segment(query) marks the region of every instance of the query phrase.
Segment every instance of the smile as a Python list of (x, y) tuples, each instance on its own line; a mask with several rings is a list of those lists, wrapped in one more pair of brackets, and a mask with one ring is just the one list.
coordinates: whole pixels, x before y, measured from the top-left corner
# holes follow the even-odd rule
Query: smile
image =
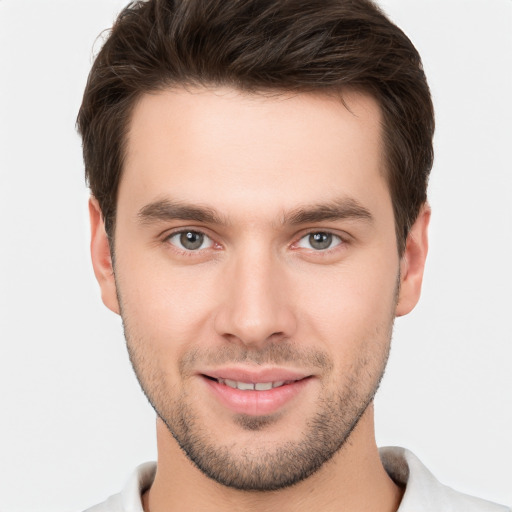
[[(260, 372), (260, 375), (250, 375), (244, 371), (222, 371), (221, 375), (210, 375), (202, 374), (202, 379), (215, 402), (234, 413), (257, 416), (273, 414), (279, 411), (289, 403), (297, 399), (305, 393), (315, 379), (310, 375), (299, 375), (294, 372), (276, 371)], [(227, 373), (232, 373), (231, 378), (227, 378)]]
[(289, 384), (296, 381), (286, 381), (264, 382), (253, 383), (236, 381), (228, 379), (224, 379), (218, 378), (217, 381), (221, 384), (223, 384), (231, 388), (240, 390), (245, 391), (253, 390), (258, 391), (267, 391), (271, 389), (280, 387), (284, 385)]

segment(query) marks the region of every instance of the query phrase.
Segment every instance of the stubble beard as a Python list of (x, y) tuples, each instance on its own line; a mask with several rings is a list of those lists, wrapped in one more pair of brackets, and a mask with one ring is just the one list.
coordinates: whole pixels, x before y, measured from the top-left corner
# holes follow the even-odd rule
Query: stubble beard
[[(346, 445), (357, 424), (373, 400), (383, 378), (389, 355), (395, 315), (400, 289), (400, 273), (398, 272), (392, 305), (388, 318), (375, 329), (372, 339), (363, 339), (358, 359), (350, 366), (352, 372), (337, 390), (328, 393), (327, 385), (323, 384), (323, 392), (317, 402), (316, 413), (308, 419), (300, 441), (289, 441), (273, 447), (237, 447), (233, 444), (215, 445), (206, 423), (199, 418), (194, 410), (193, 401), (183, 386), (180, 392), (166, 386), (163, 373), (159, 373), (154, 364), (156, 359), (143, 350), (151, 344), (133, 335), (130, 329), (117, 281), (116, 286), (127, 347), (131, 363), (142, 390), (155, 411), (187, 457), (204, 475), (222, 485), (243, 491), (262, 492), (274, 491), (295, 485), (315, 473)], [(315, 349), (300, 350), (289, 340), (282, 340), (257, 351), (235, 345), (225, 347), (214, 352), (198, 349), (185, 355), (179, 362), (180, 374), (183, 380), (199, 359), (217, 364), (246, 362), (258, 365), (292, 362), (305, 367), (318, 367), (328, 376), (335, 366), (327, 353)], [(236, 415), (233, 421), (245, 431), (261, 431), (278, 421), (280, 417)]]
[[(218, 446), (214, 444), (207, 430), (184, 400), (177, 401), (172, 418), (168, 415), (157, 412), (187, 457), (208, 477), (225, 486), (245, 491), (258, 491), (263, 492), (279, 490), (296, 484), (312, 475), (333, 457), (344, 445), (372, 400), (376, 391), (377, 385), (370, 395), (359, 401), (354, 397), (342, 392), (335, 396), (322, 398), (318, 402), (317, 411), (313, 417), (307, 421), (300, 440), (293, 442), (289, 441), (274, 447), (246, 447), (239, 449), (226, 445)], [(274, 418), (245, 416), (240, 415), (234, 419), (240, 428), (249, 431), (263, 431), (274, 423)]]
[[(184, 387), (178, 392), (165, 386), (162, 376), (150, 365), (151, 358), (140, 352), (141, 347), (148, 346), (141, 340), (134, 340), (124, 318), (123, 319), (129, 355), (136, 375), (143, 391), (154, 409), (187, 457), (204, 475), (225, 486), (245, 491), (272, 491), (292, 486), (312, 475), (342, 449), (373, 399), (383, 376), (388, 357), (393, 320), (385, 328), (388, 332), (387, 339), (364, 344), (368, 347), (353, 366), (353, 372), (336, 391), (328, 391), (325, 385), (316, 405), (316, 413), (306, 421), (299, 440), (264, 446), (238, 446), (229, 440), (223, 442), (213, 439), (207, 424), (199, 418), (192, 399)], [(259, 364), (263, 361), (278, 364), (288, 360), (321, 364), (327, 374), (332, 364), (327, 355), (318, 351), (303, 353), (286, 340), (269, 346), (262, 352), (249, 351), (239, 347), (226, 350), (224, 359), (234, 362), (247, 361)], [(279, 416), (261, 416), (235, 415), (234, 422), (244, 431), (263, 432), (279, 420)], [(180, 366), (182, 375), (187, 364), (181, 361)], [(197, 353), (189, 358), (189, 363), (197, 358)]]

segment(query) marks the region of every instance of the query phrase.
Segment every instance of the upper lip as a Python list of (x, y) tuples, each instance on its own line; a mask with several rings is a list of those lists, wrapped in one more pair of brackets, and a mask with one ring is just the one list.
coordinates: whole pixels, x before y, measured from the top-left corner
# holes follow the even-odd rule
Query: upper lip
[(262, 383), (288, 381), (296, 381), (311, 376), (311, 374), (295, 370), (280, 368), (260, 368), (256, 369), (244, 368), (227, 367), (208, 370), (200, 373), (203, 375), (216, 379), (226, 379), (239, 382), (252, 383)]

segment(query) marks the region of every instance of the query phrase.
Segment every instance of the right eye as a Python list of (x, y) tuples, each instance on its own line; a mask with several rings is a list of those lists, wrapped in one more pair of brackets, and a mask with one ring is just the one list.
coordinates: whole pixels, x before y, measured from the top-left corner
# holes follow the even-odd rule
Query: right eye
[(198, 251), (212, 247), (214, 243), (208, 236), (201, 232), (190, 230), (186, 230), (182, 231), (176, 232), (169, 236), (167, 240), (174, 246), (183, 251)]

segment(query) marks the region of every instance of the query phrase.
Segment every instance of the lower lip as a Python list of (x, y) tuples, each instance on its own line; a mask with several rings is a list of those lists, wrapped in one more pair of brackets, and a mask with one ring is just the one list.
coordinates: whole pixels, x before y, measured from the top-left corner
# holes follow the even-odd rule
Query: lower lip
[(203, 377), (203, 379), (209, 388), (220, 402), (234, 413), (251, 415), (256, 416), (269, 415), (274, 413), (291, 401), (311, 382), (311, 378), (306, 378), (278, 387), (263, 391), (234, 389), (224, 384), (220, 384), (218, 381)]

